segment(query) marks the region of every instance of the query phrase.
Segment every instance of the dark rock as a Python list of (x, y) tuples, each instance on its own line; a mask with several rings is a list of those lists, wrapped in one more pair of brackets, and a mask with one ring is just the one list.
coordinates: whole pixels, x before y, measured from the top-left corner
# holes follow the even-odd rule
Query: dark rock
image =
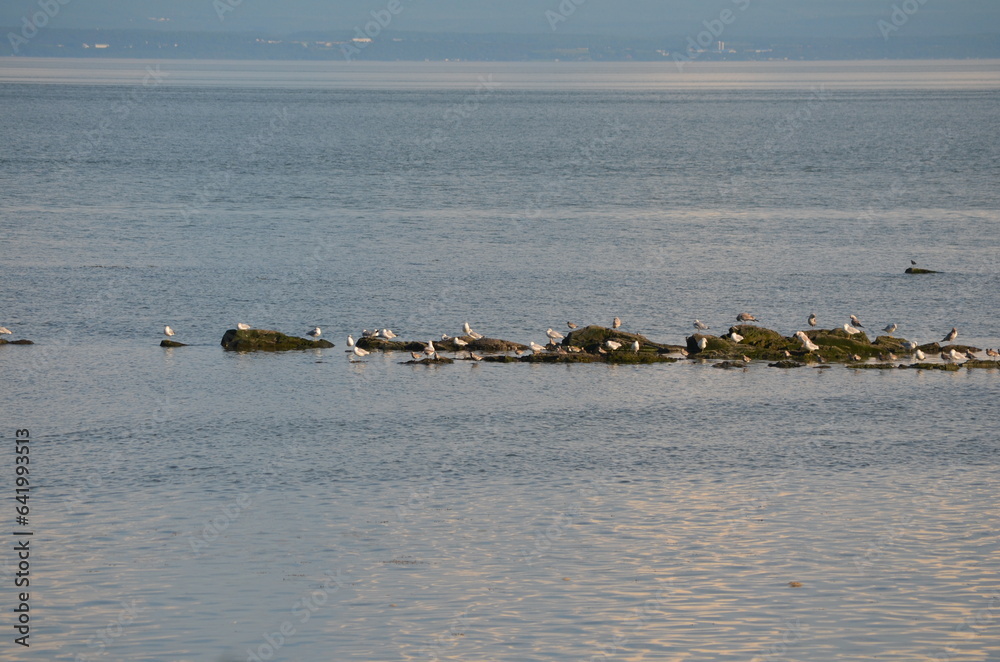
[(768, 367), (771, 367), (785, 369), (789, 369), (803, 367), (807, 364), (789, 360), (783, 360), (777, 362), (768, 364)]
[(653, 342), (641, 334), (635, 334), (596, 325), (590, 325), (584, 328), (573, 330), (564, 338), (561, 344), (565, 347), (572, 346), (579, 347), (589, 353), (596, 355), (606, 340), (612, 340), (622, 343), (622, 348), (616, 352), (631, 352), (630, 345), (637, 340), (640, 344), (640, 355), (645, 353), (660, 354), (680, 351), (681, 346)]
[[(356, 340), (356, 345), (361, 348), (370, 351), (409, 351), (422, 352), (426, 346), (426, 343), (413, 341), (406, 341), (388, 340), (376, 337), (363, 337)], [(437, 348), (439, 344), (435, 342)]]
[(323, 339), (315, 340), (291, 336), (272, 330), (255, 329), (245, 330), (230, 329), (226, 331), (220, 344), (227, 350), (234, 351), (278, 351), (299, 350), (319, 348), (333, 348), (334, 344)]
[(713, 368), (727, 369), (744, 368), (747, 364), (743, 362), (738, 363), (733, 361), (723, 361), (721, 362), (712, 364)]
[(924, 269), (915, 267), (911, 267), (906, 269), (904, 273), (909, 274), (929, 274), (940, 273), (933, 270)]
[(417, 360), (413, 360), (402, 362), (403, 364), (410, 365), (433, 365), (450, 364), (454, 363), (454, 360), (446, 357), (441, 357), (437, 358), (428, 358)]
[(970, 369), (1000, 369), (1000, 361), (980, 360), (970, 360), (960, 364), (964, 367)]
[(4, 339), (0, 339), (0, 345), (10, 344), (11, 345), (33, 345), (35, 342), (25, 339), (21, 339), (13, 341), (8, 341)]
[(878, 363), (868, 364), (854, 363), (847, 366), (848, 368), (855, 369), (885, 370), (896, 369), (904, 366), (898, 366), (892, 363)]
[(163, 339), (160, 343), (160, 347), (166, 347), (170, 348), (187, 346), (186, 344), (179, 342), (167, 339)]
[(958, 371), (960, 366), (950, 363), (913, 363), (906, 366), (911, 369), (937, 370), (948, 371)]

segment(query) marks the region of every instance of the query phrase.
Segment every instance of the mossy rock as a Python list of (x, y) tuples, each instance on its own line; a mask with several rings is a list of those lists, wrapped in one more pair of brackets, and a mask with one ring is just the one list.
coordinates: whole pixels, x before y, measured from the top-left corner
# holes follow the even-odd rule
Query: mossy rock
[(501, 339), (485, 338), (476, 339), (469, 336), (459, 336), (458, 338), (467, 344), (461, 347), (455, 342), (455, 338), (451, 338), (447, 340), (434, 340), (434, 346), (442, 351), (452, 352), (467, 351), (472, 351), (488, 353), (499, 353), (523, 349), (527, 349), (527, 345)]
[(25, 339), (21, 339), (13, 341), (8, 341), (4, 339), (0, 339), (0, 345), (33, 345), (35, 342)]
[(769, 367), (784, 369), (788, 369), (804, 367), (807, 364), (789, 360), (783, 360), (777, 362), (768, 364), (768, 368)]
[(255, 329), (243, 330), (231, 329), (226, 331), (220, 344), (228, 351), (278, 351), (299, 350), (319, 348), (333, 348), (334, 344), (323, 339), (315, 340), (291, 336), (272, 330)]
[(453, 359), (445, 357), (440, 357), (436, 358), (428, 358), (417, 360), (413, 360), (402, 362), (403, 364), (410, 365), (437, 365), (450, 364), (455, 363)]
[(654, 353), (675, 352), (681, 350), (682, 346), (654, 342), (640, 334), (634, 334), (596, 325), (591, 325), (584, 328), (574, 330), (567, 334), (561, 343), (563, 347), (572, 346), (579, 347), (589, 353), (595, 353), (608, 340), (613, 340), (621, 343), (623, 347), (621, 351), (628, 349), (636, 340), (640, 343), (640, 354), (644, 352)]
[(971, 369), (1000, 369), (1000, 361), (980, 360), (969, 360), (962, 364), (963, 367)]
[(162, 339), (159, 346), (168, 348), (188, 346), (186, 344), (171, 340), (167, 339)]
[(908, 267), (904, 273), (917, 275), (922, 274), (933, 274), (940, 272), (932, 270), (913, 267)]
[(969, 351), (978, 352), (982, 349), (972, 346), (951, 344), (942, 346), (937, 342), (933, 342), (917, 347), (922, 351), (928, 354), (936, 354), (942, 352), (949, 352), (952, 348), (962, 353)]
[(910, 369), (937, 370), (954, 372), (959, 370), (959, 365), (948, 363), (914, 363), (907, 366)]
[[(411, 341), (406, 341), (388, 340), (376, 337), (362, 337), (356, 340), (356, 345), (362, 349), (369, 351), (380, 351), (384, 352), (397, 351), (415, 351), (420, 352), (426, 347), (426, 343)], [(437, 343), (434, 344), (437, 348)]]
[(727, 369), (731, 369), (742, 368), (746, 367), (746, 363), (742, 361), (738, 363), (733, 361), (723, 361), (716, 363), (712, 364), (712, 368)]
[(851, 369), (883, 370), (892, 370), (905, 367), (904, 366), (891, 363), (882, 363), (866, 364), (856, 363), (854, 364), (849, 364), (847, 367)]

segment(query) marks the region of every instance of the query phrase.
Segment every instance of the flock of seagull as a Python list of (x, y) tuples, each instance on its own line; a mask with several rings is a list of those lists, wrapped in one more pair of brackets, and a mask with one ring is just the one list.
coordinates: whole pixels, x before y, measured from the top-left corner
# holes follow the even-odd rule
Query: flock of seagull
[[(571, 346), (564, 349), (558, 344), (566, 336), (550, 327), (544, 331), (551, 345), (545, 347), (533, 341), (528, 344), (531, 352), (538, 353), (551, 349), (574, 352), (583, 352), (581, 348)], [(960, 352), (953, 347), (947, 352), (940, 352), (940, 359), (950, 362), (963, 361), (977, 358), (972, 351)], [(458, 351), (466, 351), (473, 361), (483, 360), (482, 356), (469, 349), (464, 349), (469, 343), (462, 338), (442, 334), (440, 341), (450, 341), (457, 346)], [(422, 352), (411, 352), (411, 357), (416, 360), (441, 358), (433, 340), (429, 340)], [(391, 340), (399, 337), (388, 328), (362, 331), (361, 337)], [(856, 315), (850, 314), (850, 321), (841, 327), (849, 337), (859, 333), (866, 327)], [(817, 352), (820, 348), (804, 331), (798, 331), (793, 334), (807, 352)], [(348, 335), (347, 340), (348, 351), (358, 358), (368, 356), (370, 352), (357, 345), (353, 335)], [(914, 355), (917, 360), (923, 360), (927, 357), (914, 341), (905, 341), (902, 346)], [(599, 350), (603, 353), (620, 350), (625, 344), (616, 340), (607, 339)], [(475, 340), (485, 337), (472, 329), (466, 321), (462, 329), (464, 335)], [(746, 312), (740, 312), (735, 321), (744, 323), (760, 321), (753, 315)], [(939, 342), (946, 343), (954, 341), (958, 335), (958, 329), (954, 327)], [(693, 326), (696, 331), (707, 331), (712, 327), (695, 318)], [(316, 325), (305, 334), (316, 340), (321, 336), (322, 330)], [(891, 336), (898, 328), (897, 323), (889, 323), (881, 330)], [(727, 337), (737, 344), (745, 338), (733, 330)], [(807, 319), (808, 326), (815, 327), (819, 323), (814, 312)], [(707, 338), (703, 336), (696, 341), (700, 350), (707, 348)], [(611, 328), (617, 330), (623, 325), (621, 319), (616, 317), (612, 320)], [(628, 349), (635, 353), (640, 351), (640, 343), (636, 340), (631, 343)], [(992, 358), (1000, 357), (1000, 351), (986, 348), (985, 353)], [(176, 335), (169, 325), (164, 327), (164, 334), (169, 337)], [(236, 327), (241, 330), (250, 330), (252, 326), (241, 322)], [(571, 330), (578, 328), (577, 324), (567, 321), (566, 325)], [(519, 357), (528, 351), (519, 348), (516, 353)], [(11, 332), (0, 326), (0, 334)], [(682, 348), (679, 352), (686, 357), (689, 353)], [(889, 359), (895, 359), (895, 355), (889, 354)], [(749, 362), (749, 358), (744, 355), (743, 360)]]

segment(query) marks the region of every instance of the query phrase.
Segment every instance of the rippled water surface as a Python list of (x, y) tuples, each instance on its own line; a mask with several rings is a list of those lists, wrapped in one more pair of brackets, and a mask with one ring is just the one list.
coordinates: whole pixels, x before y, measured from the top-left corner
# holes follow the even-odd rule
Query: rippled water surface
[[(645, 67), (587, 72), (498, 66), (377, 68), (368, 77), (306, 70), (284, 85), (279, 64), (237, 75), (221, 64), (176, 64), (175, 80), (142, 86), (143, 62), (52, 70), (48, 61), (32, 74), (0, 64), (0, 82), (0, 323), (36, 345), (0, 347), (3, 437), (28, 427), (32, 437), (32, 647), (22, 652), (4, 639), (0, 658), (62, 660), (952, 660), (994, 662), (1000, 658), (996, 404), (1000, 371), (774, 369), (761, 362), (733, 371), (693, 362), (637, 366), (482, 364), (403, 366), (408, 356), (375, 354), (353, 363), (344, 352), (346, 334), (383, 326), (416, 341), (457, 333), (465, 320), (490, 337), (542, 342), (545, 328), (623, 320), (624, 328), (663, 342), (682, 343), (697, 316), (722, 334), (744, 309), (783, 334), (800, 329), (811, 311), (829, 328), (857, 313), (871, 330), (897, 322), (900, 336), (930, 343), (956, 325), (969, 345), (996, 348), (1000, 245), (1000, 90), (987, 63), (853, 69), (830, 65), (754, 70), (750, 86), (739, 70), (693, 72), (691, 84), (665, 83)], [(337, 347), (279, 354), (226, 354), (218, 341), (238, 320), (299, 335), (316, 324)], [(7, 551), (0, 603), (13, 601), (13, 556)], [(159, 348), (164, 323), (189, 347)], [(942, 274), (904, 276), (911, 259)]]

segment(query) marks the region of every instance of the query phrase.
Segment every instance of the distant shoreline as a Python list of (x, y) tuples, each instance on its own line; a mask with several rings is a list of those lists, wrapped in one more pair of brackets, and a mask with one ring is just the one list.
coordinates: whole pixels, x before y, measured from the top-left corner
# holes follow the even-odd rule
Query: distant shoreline
[(265, 60), (223, 60), (6, 57), (0, 57), (0, 83), (174, 86), (203, 87), (217, 86), (292, 89), (467, 89), (486, 84), (498, 90), (597, 90), (602, 89), (647, 91), (692, 89), (707, 90), (799, 89), (808, 92), (835, 90), (1000, 90), (1000, 59), (974, 60), (853, 60), (745, 62), (690, 62), (681, 67), (665, 62), (408, 62)]

